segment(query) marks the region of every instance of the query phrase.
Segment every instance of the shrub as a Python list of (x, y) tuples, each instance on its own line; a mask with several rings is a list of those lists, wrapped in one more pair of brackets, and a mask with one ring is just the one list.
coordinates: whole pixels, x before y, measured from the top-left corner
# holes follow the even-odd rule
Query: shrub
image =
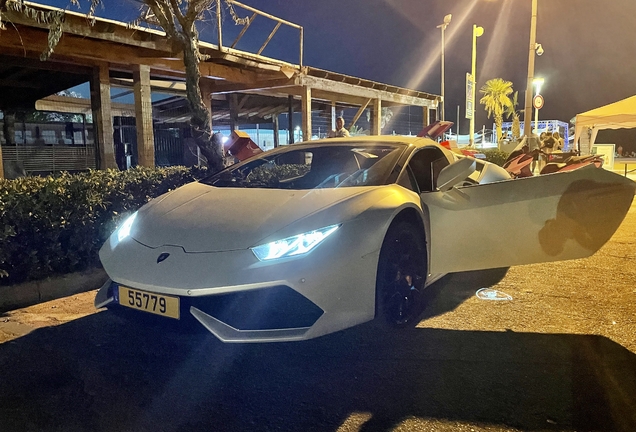
[(502, 166), (505, 162), (509, 155), (510, 154), (502, 150), (494, 149), (489, 150), (484, 150), (483, 153), (486, 157), (486, 160), (497, 165)]
[(198, 168), (171, 167), (154, 169), (146, 168), (136, 168), (126, 171), (108, 170), (74, 174), (63, 173), (55, 176), (39, 177), (26, 177), (13, 180), (0, 180), (0, 255), (0, 282), (0, 286), (77, 271), (98, 265), (98, 250), (123, 217), (131, 213), (151, 199), (205, 175), (206, 171)]

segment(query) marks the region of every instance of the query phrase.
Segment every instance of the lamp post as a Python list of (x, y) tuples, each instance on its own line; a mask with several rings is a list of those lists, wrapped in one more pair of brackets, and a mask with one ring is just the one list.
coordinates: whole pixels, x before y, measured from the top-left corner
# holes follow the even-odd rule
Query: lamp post
[[(536, 88), (535, 96), (540, 95), (541, 91), (541, 88), (544, 82), (544, 78), (535, 78), (537, 79), (533, 79), (533, 84)], [(538, 119), (539, 109), (535, 106), (534, 118), (535, 128), (538, 132), (539, 126)]]
[(536, 24), (537, 18), (538, 0), (532, 0), (532, 12), (529, 49), (528, 66), (528, 72), (526, 92), (525, 96), (524, 119), (524, 133), (526, 137), (531, 137), (532, 133), (531, 123), (532, 93), (534, 74), (535, 51), (536, 53), (540, 46), (536, 42)]
[(472, 63), (471, 70), (472, 76), (474, 81), (472, 86), (471, 97), (473, 102), (472, 105), (472, 114), (470, 118), (469, 139), (469, 146), (474, 146), (474, 121), (475, 121), (474, 117), (476, 101), (475, 100), (475, 87), (477, 82), (476, 75), (476, 39), (483, 35), (484, 31), (483, 27), (479, 26), (473, 25), (472, 50)]
[(447, 14), (444, 18), (443, 23), (436, 28), (441, 28), (441, 99), (440, 106), (441, 112), (441, 121), (445, 120), (445, 68), (445, 38), (444, 33), (446, 28), (450, 23), (452, 18), (452, 14)]

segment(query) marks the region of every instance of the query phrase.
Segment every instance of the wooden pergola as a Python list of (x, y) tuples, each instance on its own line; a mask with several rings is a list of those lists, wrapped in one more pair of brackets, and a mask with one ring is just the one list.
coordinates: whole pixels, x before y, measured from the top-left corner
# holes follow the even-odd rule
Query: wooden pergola
[[(97, 17), (92, 26), (84, 14), (67, 11), (62, 25), (63, 35), (49, 60), (42, 62), (38, 59), (47, 46), (48, 28), (18, 13), (8, 10), (3, 12), (3, 20), (13, 23), (0, 32), (0, 110), (46, 105), (47, 97), (78, 83), (90, 81), (92, 110), (98, 148), (98, 166), (102, 169), (115, 167), (112, 118), (111, 87), (127, 87), (134, 93), (139, 165), (155, 166), (151, 91), (183, 96), (185, 92), (185, 69), (181, 53), (175, 51), (164, 32), (144, 27), (132, 27), (124, 23)], [(336, 106), (359, 107), (353, 124), (367, 108), (371, 109), (371, 134), (379, 135), (381, 108), (385, 106), (413, 106), (423, 108), (424, 126), (429, 120), (429, 110), (438, 108), (439, 96), (309, 67), (302, 65), (302, 31), (299, 63), (294, 64), (222, 45), (222, 36), (219, 25), (219, 44), (200, 42), (200, 51), (210, 58), (198, 65), (202, 76), (200, 87), (212, 116), (212, 122), (226, 121), (236, 129), (240, 116), (257, 114), (259, 118), (269, 118), (278, 130), (278, 114), (292, 111), (300, 106), (303, 136), (311, 137), (312, 106), (331, 107), (333, 128)], [(45, 11), (59, 10), (43, 5), (28, 3), (32, 7)], [(251, 11), (257, 10), (236, 2), (232, 2)], [(289, 23), (266, 14), (260, 13), (285, 24)], [(0, 176), (4, 172), (0, 152)]]

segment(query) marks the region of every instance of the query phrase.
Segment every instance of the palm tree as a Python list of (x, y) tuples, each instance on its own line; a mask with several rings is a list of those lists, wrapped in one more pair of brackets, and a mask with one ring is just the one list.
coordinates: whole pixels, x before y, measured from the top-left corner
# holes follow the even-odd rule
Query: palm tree
[(512, 119), (512, 124), (511, 133), (513, 139), (517, 139), (521, 136), (520, 131), (520, 114), (517, 109), (518, 103), (518, 91), (515, 91), (513, 97), (511, 101), (513, 103), (508, 107), (505, 108), (505, 115)]
[(494, 117), (497, 131), (497, 137), (501, 137), (502, 131), (503, 116), (505, 112), (512, 104), (510, 97), (510, 95), (513, 91), (512, 86), (512, 82), (504, 80), (500, 78), (496, 78), (487, 81), (482, 87), (479, 92), (485, 95), (480, 99), (480, 103), (484, 105), (489, 118)]
[[(381, 110), (380, 129), (382, 130), (391, 120), (393, 116), (393, 112), (391, 108), (386, 107), (382, 107)], [(367, 121), (371, 122), (371, 114), (370, 110), (366, 110), (366, 115)]]

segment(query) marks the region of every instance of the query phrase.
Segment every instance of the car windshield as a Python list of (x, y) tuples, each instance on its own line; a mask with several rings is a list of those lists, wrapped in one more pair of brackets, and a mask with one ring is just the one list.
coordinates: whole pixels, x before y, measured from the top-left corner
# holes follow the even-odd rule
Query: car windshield
[(363, 142), (365, 143), (311, 145), (307, 144), (286, 146), (266, 153), (230, 167), (201, 181), (203, 183), (219, 187), (270, 188), (279, 189), (305, 189), (384, 185), (406, 145), (397, 143), (383, 144)]

